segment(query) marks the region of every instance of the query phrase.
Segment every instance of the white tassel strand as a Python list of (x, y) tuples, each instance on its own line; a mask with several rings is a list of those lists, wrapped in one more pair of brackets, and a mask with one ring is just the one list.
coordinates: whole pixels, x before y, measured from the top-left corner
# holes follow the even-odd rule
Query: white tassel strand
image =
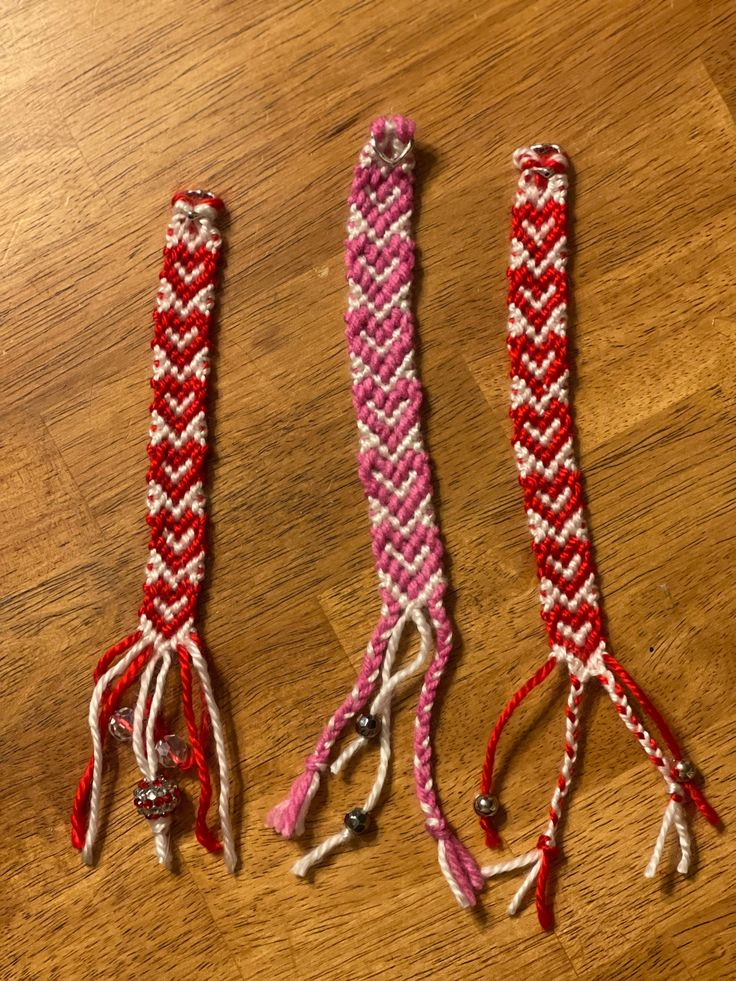
[(99, 717), (102, 700), (111, 682), (120, 676), (146, 647), (151, 646), (154, 639), (149, 625), (142, 625), (142, 636), (130, 648), (121, 659), (104, 673), (96, 683), (90, 702), (88, 714), (88, 724), (93, 746), (93, 777), (90, 791), (89, 814), (84, 844), (81, 853), (82, 861), (88, 865), (94, 864), (94, 848), (97, 838), (99, 826), (99, 813), (103, 760), (103, 752), (102, 737), (99, 725)]
[[(381, 687), (371, 706), (371, 712), (381, 718), (379, 738), (379, 758), (374, 782), (361, 809), (367, 814), (371, 813), (380, 799), (389, 769), (391, 757), (391, 718), (392, 700), (397, 687), (407, 677), (425, 665), (432, 648), (433, 639), (431, 626), (421, 609), (409, 607), (395, 625), (388, 643), (381, 670)], [(353, 833), (346, 827), (328, 838), (303, 856), (292, 867), (292, 873), (303, 878), (328, 855), (353, 837)], [(415, 624), (420, 636), (420, 650), (410, 664), (392, 675), (392, 671), (405, 625), (409, 617)], [(365, 745), (366, 740), (358, 736), (337, 759), (331, 769), (333, 773), (338, 773), (349, 759)]]

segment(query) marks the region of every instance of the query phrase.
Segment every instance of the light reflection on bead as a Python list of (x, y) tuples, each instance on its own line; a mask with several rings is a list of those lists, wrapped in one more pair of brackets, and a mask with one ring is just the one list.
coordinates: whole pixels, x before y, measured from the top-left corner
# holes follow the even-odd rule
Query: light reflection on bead
[(689, 759), (682, 759), (675, 765), (679, 778), (686, 781), (695, 781), (699, 775), (699, 772), (696, 766)]
[(179, 804), (182, 796), (182, 792), (176, 783), (168, 778), (157, 777), (152, 781), (145, 779), (140, 780), (133, 792), (134, 805), (139, 814), (150, 821), (169, 816), (175, 811)]
[(361, 808), (356, 807), (345, 815), (344, 822), (347, 829), (356, 834), (361, 834), (366, 831), (369, 823), (369, 814)]
[(498, 798), (493, 795), (487, 794), (479, 794), (474, 801), (474, 809), (477, 814), (482, 817), (491, 817), (496, 814), (499, 809), (499, 803)]
[(363, 738), (368, 740), (376, 737), (380, 730), (380, 721), (376, 716), (366, 713), (358, 716), (355, 723), (355, 727), (358, 734)]
[(188, 764), (190, 757), (190, 747), (185, 741), (175, 734), (169, 734), (156, 743), (156, 751), (159, 761), (164, 768), (184, 767)]
[(117, 740), (123, 742), (127, 742), (132, 739), (133, 729), (134, 712), (132, 708), (128, 707), (124, 707), (115, 711), (111, 717), (108, 724), (108, 729), (111, 735)]

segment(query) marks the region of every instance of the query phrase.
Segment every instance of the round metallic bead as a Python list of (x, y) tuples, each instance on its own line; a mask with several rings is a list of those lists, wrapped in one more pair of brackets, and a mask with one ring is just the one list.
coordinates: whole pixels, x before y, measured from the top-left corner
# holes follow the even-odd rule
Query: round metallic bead
[(676, 765), (676, 769), (679, 776), (682, 780), (693, 781), (697, 779), (699, 775), (699, 772), (696, 766), (689, 759), (681, 759)]
[(357, 717), (355, 724), (355, 728), (359, 736), (365, 739), (372, 739), (376, 737), (380, 730), (380, 720), (376, 716), (369, 714), (362, 714)]
[(354, 808), (345, 815), (344, 822), (347, 829), (356, 834), (362, 834), (368, 828), (369, 822), (369, 814), (361, 808)]
[(474, 809), (477, 815), (484, 817), (492, 817), (499, 811), (499, 801), (496, 796), (488, 794), (479, 794), (474, 801)]
[(162, 777), (157, 777), (152, 781), (141, 779), (133, 791), (133, 801), (136, 809), (145, 819), (154, 820), (170, 816), (176, 809), (181, 801), (182, 793), (175, 781)]

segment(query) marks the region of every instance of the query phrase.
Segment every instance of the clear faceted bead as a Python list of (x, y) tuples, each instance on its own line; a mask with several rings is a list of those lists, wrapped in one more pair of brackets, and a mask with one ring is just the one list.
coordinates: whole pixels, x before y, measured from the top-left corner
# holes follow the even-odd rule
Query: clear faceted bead
[(156, 752), (161, 765), (167, 768), (171, 768), (188, 764), (190, 753), (190, 747), (185, 741), (175, 734), (169, 734), (156, 743)]
[(124, 707), (115, 711), (109, 721), (108, 728), (111, 735), (116, 739), (122, 742), (130, 741), (132, 738), (133, 728), (134, 712), (132, 708), (128, 707)]

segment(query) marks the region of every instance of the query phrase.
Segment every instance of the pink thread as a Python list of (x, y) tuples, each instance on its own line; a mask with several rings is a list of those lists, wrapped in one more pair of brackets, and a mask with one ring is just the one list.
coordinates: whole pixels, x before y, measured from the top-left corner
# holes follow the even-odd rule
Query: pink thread
[[(266, 822), (287, 837), (298, 832), (335, 743), (348, 721), (364, 708), (374, 693), (378, 714), (390, 725), (390, 702), (394, 689), (391, 672), (400, 634), (409, 618), (417, 625), (423, 644), (414, 667), (422, 667), (431, 654), (427, 639), (436, 641), (434, 656), (426, 672), (417, 710), (415, 733), (415, 781), (427, 829), (438, 843), (441, 867), (460, 905), (471, 906), (484, 882), (476, 862), (448, 829), (434, 785), (431, 734), (431, 713), (440, 681), (452, 649), (451, 629), (444, 605), (443, 549), (432, 500), (431, 468), (419, 425), (423, 391), (416, 369), (411, 291), (416, 252), (411, 230), (414, 191), (413, 122), (399, 115), (377, 119), (355, 169), (350, 197), (345, 260), (350, 293), (345, 330), (352, 371), (352, 392), (359, 432), (358, 471), (368, 503), (373, 550), (383, 609), (354, 688), (331, 719), (286, 800), (272, 810)], [(391, 744), (382, 738), (377, 778), (364, 810), (370, 812), (382, 790)], [(299, 875), (347, 838), (342, 831), (294, 866)]]
[(324, 769), (330, 757), (332, 748), (343, 732), (346, 726), (363, 708), (373, 692), (380, 668), (388, 639), (399, 618), (400, 607), (391, 600), (388, 613), (380, 619), (367, 650), (361, 669), (353, 689), (327, 723), (312, 754), (307, 758), (303, 772), (295, 779), (286, 798), (271, 809), (266, 818), (266, 824), (286, 839), (302, 834), (305, 815), (305, 804), (311, 803), (310, 793), (316, 792), (319, 775)]

